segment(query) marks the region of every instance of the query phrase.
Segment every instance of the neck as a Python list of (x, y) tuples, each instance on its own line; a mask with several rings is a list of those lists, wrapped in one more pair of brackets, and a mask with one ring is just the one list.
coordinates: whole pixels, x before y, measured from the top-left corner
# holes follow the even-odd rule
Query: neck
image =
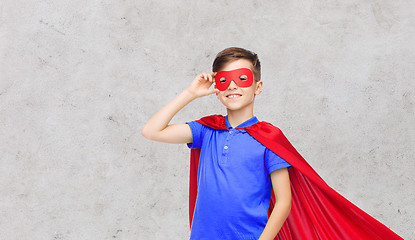
[(247, 109), (233, 110), (227, 109), (228, 120), (230, 124), (233, 128), (237, 127), (237, 126), (253, 117), (253, 109)]

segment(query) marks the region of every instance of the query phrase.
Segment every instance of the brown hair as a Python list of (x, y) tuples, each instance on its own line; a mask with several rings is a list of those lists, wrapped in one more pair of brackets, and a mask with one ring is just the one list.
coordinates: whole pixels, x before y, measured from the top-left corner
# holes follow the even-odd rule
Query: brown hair
[(252, 69), (254, 76), (255, 81), (260, 81), (261, 77), (261, 69), (260, 62), (257, 55), (253, 52), (242, 48), (235, 47), (231, 47), (223, 50), (217, 54), (212, 66), (212, 70), (213, 72), (217, 72), (221, 70), (224, 66), (226, 64), (232, 61), (240, 59), (244, 59), (248, 60), (252, 63), (253, 69)]

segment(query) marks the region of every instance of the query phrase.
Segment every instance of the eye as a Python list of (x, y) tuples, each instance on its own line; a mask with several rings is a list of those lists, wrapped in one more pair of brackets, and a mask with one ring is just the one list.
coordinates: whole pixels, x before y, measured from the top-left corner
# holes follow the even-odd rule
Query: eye
[(242, 75), (238, 77), (240, 78), (239, 79), (242, 81), (248, 80), (247, 79), (247, 75)]
[(226, 77), (221, 77), (219, 81), (221, 82), (219, 83), (223, 83), (226, 82)]

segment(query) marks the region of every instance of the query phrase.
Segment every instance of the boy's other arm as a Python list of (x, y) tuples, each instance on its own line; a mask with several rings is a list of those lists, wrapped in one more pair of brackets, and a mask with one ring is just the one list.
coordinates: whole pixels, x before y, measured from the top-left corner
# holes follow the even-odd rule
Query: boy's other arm
[(142, 135), (150, 140), (169, 143), (192, 143), (192, 133), (190, 127), (186, 124), (169, 124), (172, 118), (184, 107), (196, 98), (219, 92), (219, 89), (209, 89), (213, 82), (213, 77), (215, 73), (208, 74), (202, 73), (195, 78), (187, 89), (182, 92), (150, 118), (150, 119), (145, 125), (142, 130)]
[(291, 191), (289, 175), (287, 167), (271, 172), (271, 179), (276, 201), (276, 203), (265, 227), (259, 239), (260, 240), (273, 240), (280, 230), (282, 226), (289, 214), (291, 209)]

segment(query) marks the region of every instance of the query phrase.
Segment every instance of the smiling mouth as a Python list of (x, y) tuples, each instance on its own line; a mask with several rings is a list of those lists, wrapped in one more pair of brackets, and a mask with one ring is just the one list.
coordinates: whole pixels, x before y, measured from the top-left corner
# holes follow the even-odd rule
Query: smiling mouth
[(229, 94), (231, 95), (227, 95), (226, 97), (232, 99), (241, 97), (241, 94)]

